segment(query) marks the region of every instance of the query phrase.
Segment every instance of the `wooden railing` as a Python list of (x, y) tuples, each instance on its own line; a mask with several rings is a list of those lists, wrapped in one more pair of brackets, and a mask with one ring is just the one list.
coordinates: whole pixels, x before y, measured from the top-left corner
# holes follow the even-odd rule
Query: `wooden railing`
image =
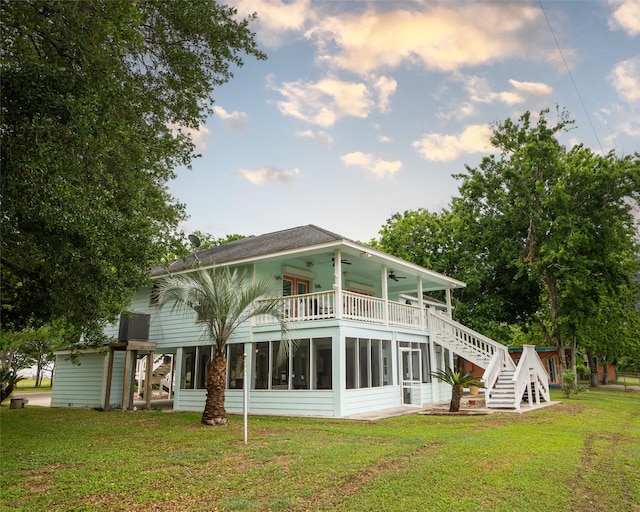
[(540, 395), (546, 402), (550, 402), (549, 385), (549, 378), (545, 368), (533, 345), (524, 345), (522, 354), (519, 361), (512, 379), (515, 387), (515, 405), (518, 409), (525, 391), (528, 390), (529, 404), (538, 403)]
[(434, 335), (439, 343), (452, 350), (468, 360), (485, 369), (498, 350), (501, 354), (500, 369), (503, 364), (515, 369), (515, 365), (509, 355), (507, 347), (453, 320), (444, 313), (436, 312), (429, 312), (428, 316), (430, 332)]
[[(289, 321), (297, 321), (318, 320), (334, 318), (342, 318), (384, 325), (390, 325), (419, 328), (423, 325), (420, 307), (389, 301), (379, 298), (351, 292), (343, 291), (340, 311), (338, 311), (336, 300), (336, 292), (332, 290), (306, 294), (281, 297), (283, 315)], [(276, 322), (272, 316), (254, 317), (254, 325), (268, 325)]]

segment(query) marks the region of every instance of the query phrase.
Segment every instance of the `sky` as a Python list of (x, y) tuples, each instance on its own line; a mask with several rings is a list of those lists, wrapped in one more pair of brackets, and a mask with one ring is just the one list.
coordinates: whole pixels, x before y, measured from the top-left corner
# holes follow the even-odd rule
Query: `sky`
[(568, 147), (580, 142), (599, 153), (613, 150), (620, 156), (640, 152), (640, 1), (475, 1), (389, 1), (231, 0), (241, 17), (256, 12), (259, 19), (250, 25), (267, 60), (245, 59), (245, 65), (234, 71), (234, 79), (214, 91), (214, 113), (192, 136), (201, 155), (189, 169), (180, 169), (168, 188), (175, 198), (186, 205), (189, 218), (180, 228), (187, 234), (197, 229), (219, 238), (232, 234), (257, 235), (311, 223), (357, 241), (369, 242), (393, 214), (420, 208), (436, 211), (446, 208), (461, 183), (451, 176), (465, 171), (465, 165), (476, 168), (493, 150), (489, 141), (492, 126), (508, 118), (516, 119), (525, 111), (537, 112), (550, 107), (550, 119), (556, 120), (556, 104), (567, 110), (577, 126), (559, 139)]

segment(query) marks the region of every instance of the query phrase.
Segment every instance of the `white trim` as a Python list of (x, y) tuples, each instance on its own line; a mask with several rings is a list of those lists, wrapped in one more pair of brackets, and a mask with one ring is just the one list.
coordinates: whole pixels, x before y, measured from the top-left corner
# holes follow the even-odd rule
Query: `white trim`
[[(213, 264), (198, 268), (204, 269), (229, 266), (227, 267), (239, 266), (249, 263), (295, 255), (313, 254), (319, 250), (333, 248), (338, 251), (343, 247), (351, 249), (355, 251), (359, 254), (364, 251), (381, 262), (391, 262), (393, 267), (408, 269), (430, 279), (439, 282), (444, 287), (448, 286), (452, 288), (462, 288), (466, 287), (466, 283), (417, 265), (375, 249), (343, 239), (309, 246), (270, 253), (226, 262), (219, 264)], [(172, 275), (191, 272), (196, 268), (188, 268), (179, 271), (173, 272)], [(152, 276), (152, 279), (160, 279), (168, 277), (166, 272), (161, 274)], [(425, 288), (424, 291), (442, 290), (442, 286), (437, 288)]]
[(375, 291), (375, 286), (367, 285), (351, 281), (347, 281), (346, 284), (347, 291), (351, 290), (355, 292), (366, 293), (374, 295)]
[(313, 272), (295, 267), (287, 266), (282, 266), (282, 275), (289, 275), (295, 277), (303, 278), (313, 280), (317, 278), (317, 274)]

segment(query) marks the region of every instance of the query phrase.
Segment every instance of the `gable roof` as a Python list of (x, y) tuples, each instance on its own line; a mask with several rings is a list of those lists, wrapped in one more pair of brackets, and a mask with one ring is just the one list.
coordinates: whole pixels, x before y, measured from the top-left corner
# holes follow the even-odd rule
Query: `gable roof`
[[(192, 268), (195, 260), (205, 266), (227, 263), (311, 246), (327, 243), (345, 241), (356, 243), (342, 236), (310, 224), (305, 226), (301, 226), (257, 236), (249, 236), (242, 239), (209, 248), (182, 259), (174, 260), (169, 266), (169, 272), (179, 272)], [(168, 270), (164, 267), (156, 267), (151, 272), (152, 276), (164, 275)]]
[(159, 277), (190, 270), (198, 266), (207, 267), (228, 264), (244, 264), (267, 258), (299, 255), (305, 252), (342, 247), (354, 254), (366, 255), (370, 264), (394, 265), (396, 271), (404, 270), (407, 274), (421, 276), (436, 285), (423, 288), (424, 291), (445, 289), (443, 287), (458, 288), (466, 287), (465, 283), (356, 242), (345, 237), (310, 224), (256, 236), (251, 236), (200, 251), (182, 259), (175, 260), (167, 266), (159, 266), (151, 269), (151, 277)]

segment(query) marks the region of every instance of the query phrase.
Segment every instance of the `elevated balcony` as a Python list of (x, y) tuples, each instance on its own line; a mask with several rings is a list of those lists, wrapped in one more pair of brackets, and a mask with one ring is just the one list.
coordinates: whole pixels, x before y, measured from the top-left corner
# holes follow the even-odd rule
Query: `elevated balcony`
[[(426, 315), (422, 313), (420, 307), (346, 291), (341, 292), (341, 300), (337, 299), (338, 292), (333, 290), (300, 295), (292, 295), (279, 298), (282, 302), (285, 318), (290, 322), (331, 319), (346, 319), (381, 325), (386, 325), (404, 327), (416, 329), (426, 329), (427, 322)], [(272, 316), (254, 317), (254, 325), (271, 325), (275, 322)]]

